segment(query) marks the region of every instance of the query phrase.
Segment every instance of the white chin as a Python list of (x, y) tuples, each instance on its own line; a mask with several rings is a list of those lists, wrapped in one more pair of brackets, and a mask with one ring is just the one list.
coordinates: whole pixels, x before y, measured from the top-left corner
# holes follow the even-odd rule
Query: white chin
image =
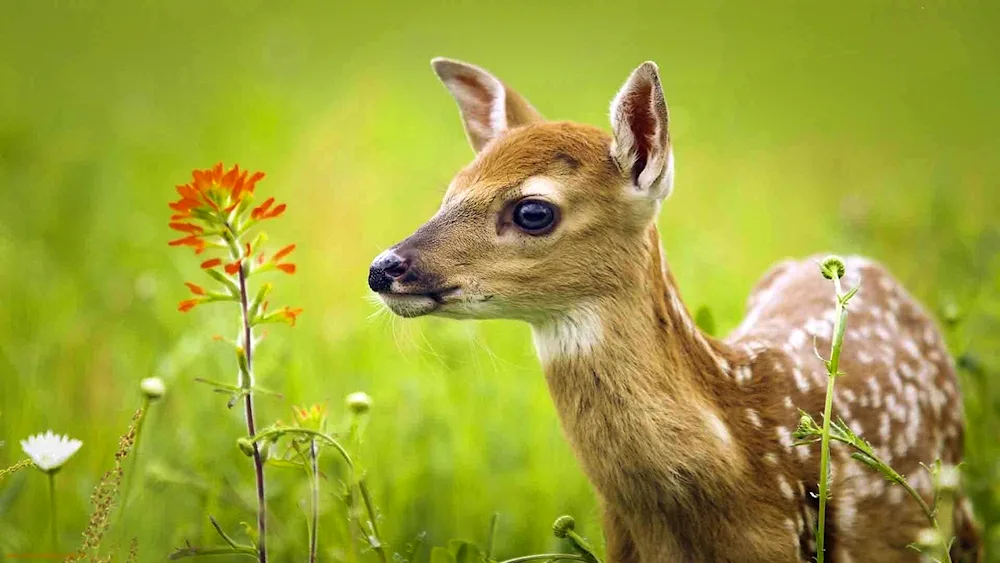
[(438, 307), (439, 303), (429, 296), (421, 295), (379, 294), (380, 298), (387, 307), (394, 313), (399, 316), (408, 318), (417, 317), (429, 314), (435, 311)]

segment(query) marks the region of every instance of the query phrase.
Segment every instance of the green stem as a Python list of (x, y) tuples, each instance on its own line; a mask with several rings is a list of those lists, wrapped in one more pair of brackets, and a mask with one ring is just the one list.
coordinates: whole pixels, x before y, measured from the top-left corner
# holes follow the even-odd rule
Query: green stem
[(842, 300), (842, 292), (839, 278), (833, 277), (836, 293), (836, 317), (831, 345), (831, 355), (828, 364), (828, 380), (824, 410), (821, 445), (821, 460), (819, 490), (818, 524), (817, 539), (817, 563), (823, 563), (825, 546), (825, 526), (826, 506), (828, 498), (829, 478), (830, 429), (835, 382), (839, 372), (839, 363), (846, 324), (847, 312), (845, 304)]
[(387, 554), (379, 533), (374, 505), (366, 483), (363, 477), (357, 477), (357, 485), (363, 499), (369, 518), (371, 533), (369, 540), (372, 548), (379, 554), (380, 560), (384, 563), (388, 562)]
[[(246, 280), (246, 263), (241, 263), (238, 276), (239, 282), (244, 351), (247, 366), (246, 381), (240, 382), (246, 385), (246, 393), (244, 397), (245, 417), (248, 434), (253, 437), (256, 433), (256, 425), (254, 412), (252, 388), (252, 354), (253, 338), (250, 319), (248, 312), (248, 296)], [(257, 539), (258, 559), (260, 563), (267, 563), (266, 536), (266, 512), (264, 470), (263, 460), (258, 443), (253, 441), (253, 459), (255, 474), (257, 502)]]
[(310, 540), (309, 563), (316, 563), (317, 559), (318, 543), (319, 508), (319, 482), (318, 459), (318, 450), (316, 441), (314, 438), (310, 443), (311, 467), (311, 513)]
[(57, 521), (57, 508), (54, 479), (55, 471), (48, 472), (50, 504), (50, 517), (51, 539), (51, 546), (54, 554), (59, 552)]
[(589, 561), (589, 559), (581, 555), (567, 554), (552, 553), (550, 554), (541, 554), (524, 556), (506, 560), (500, 563), (523, 563), (533, 561), (538, 561), (542, 560), (547, 561), (558, 561), (562, 560), (581, 561)]

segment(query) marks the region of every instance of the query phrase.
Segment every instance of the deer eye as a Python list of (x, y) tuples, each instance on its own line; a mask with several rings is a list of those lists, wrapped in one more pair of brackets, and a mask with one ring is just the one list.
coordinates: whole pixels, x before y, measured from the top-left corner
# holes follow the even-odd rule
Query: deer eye
[(555, 224), (558, 217), (557, 209), (550, 203), (540, 200), (527, 199), (518, 203), (513, 210), (513, 223), (527, 233), (533, 235), (544, 235), (551, 231)]

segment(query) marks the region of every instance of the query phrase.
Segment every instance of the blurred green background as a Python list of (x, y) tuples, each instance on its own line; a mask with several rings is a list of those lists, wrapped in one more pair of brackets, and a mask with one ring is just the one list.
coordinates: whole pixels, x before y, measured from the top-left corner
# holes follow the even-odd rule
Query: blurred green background
[[(657, 2), (421, 2), (16, 2), (0, 3), (0, 441), (0, 467), (23, 458), (17, 441), (48, 428), (80, 438), (85, 445), (57, 477), (62, 547), (75, 548), (90, 511), (89, 498), (140, 400), (137, 381), (152, 374), (165, 378), (169, 394), (150, 412), (123, 533), (114, 530), (107, 542), (137, 536), (142, 560), (156, 561), (178, 545), (215, 543), (208, 513), (239, 536), (239, 521), (252, 521), (252, 467), (234, 443), (244, 431), (240, 412), (192, 378), (235, 379), (231, 352), (209, 336), (234, 332), (235, 312), (221, 305), (178, 314), (186, 280), (202, 281), (196, 256), (167, 246), (168, 201), (193, 168), (234, 162), (269, 174), (258, 189), (290, 204), (285, 218), (267, 225), (274, 244), (297, 243), (298, 275), (278, 278), (274, 300), (306, 308), (297, 328), (274, 327), (257, 355), (259, 382), (285, 398), (258, 398), (262, 422), (291, 418), (290, 405), (328, 402), (333, 423), (340, 423), (344, 394), (363, 389), (375, 398), (363, 453), (388, 539), (399, 549), (424, 530), (431, 545), (457, 537), (483, 542), (491, 513), (501, 513), (497, 551), (506, 556), (559, 548), (548, 527), (556, 515), (573, 513), (585, 534), (599, 538), (597, 503), (562, 435), (525, 327), (510, 322), (462, 323), (432, 319), (405, 321), (380, 315), (368, 297), (366, 271), (371, 258), (421, 224), (436, 208), (451, 175), (472, 158), (452, 100), (429, 69), (429, 59), (440, 54), (482, 64), (520, 91), (548, 117), (607, 125), (607, 104), (632, 69), (646, 58), (659, 62), (671, 113), (678, 166), (676, 189), (659, 220), (665, 246), (689, 308), (710, 307), (723, 333), (740, 321), (747, 292), (768, 266), (781, 258), (827, 251), (868, 254), (885, 263), (933, 311), (952, 306), (962, 319), (948, 339), (961, 364), (968, 420), (966, 484), (1000, 561), (1000, 189), (1000, 4), (993, 2)], [(23, 470), (0, 483), (0, 554), (44, 551), (48, 510), (45, 478), (35, 470)], [(278, 560), (304, 560), (306, 487), (294, 471), (268, 469), (273, 555)], [(343, 556), (346, 539), (337, 463), (327, 455), (321, 544), (329, 561)]]

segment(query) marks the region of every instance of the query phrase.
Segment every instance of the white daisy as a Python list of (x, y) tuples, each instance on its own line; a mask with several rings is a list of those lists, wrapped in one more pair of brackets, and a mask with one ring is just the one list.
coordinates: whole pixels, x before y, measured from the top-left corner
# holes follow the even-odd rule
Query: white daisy
[(55, 434), (50, 430), (43, 434), (32, 435), (20, 442), (23, 450), (37, 467), (44, 472), (51, 473), (58, 469), (73, 455), (77, 452), (82, 445), (81, 441), (64, 436)]

